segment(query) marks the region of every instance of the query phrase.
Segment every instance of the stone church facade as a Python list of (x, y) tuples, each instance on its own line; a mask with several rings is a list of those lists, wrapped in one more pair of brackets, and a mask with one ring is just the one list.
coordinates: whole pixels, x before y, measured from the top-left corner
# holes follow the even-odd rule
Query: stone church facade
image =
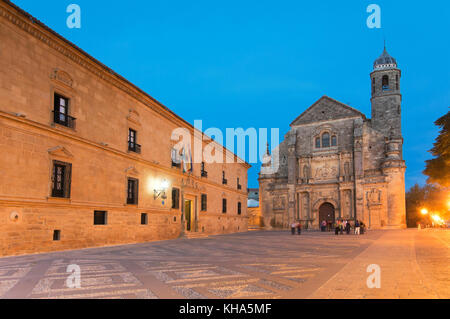
[(372, 115), (370, 119), (354, 108), (326, 96), (322, 97), (290, 124), (291, 130), (286, 134), (285, 139), (271, 155), (267, 152), (259, 177), (260, 189), (260, 205), (265, 227), (288, 227), (293, 220), (300, 220), (305, 227), (318, 228), (323, 219), (330, 223), (338, 219), (353, 220), (361, 220), (371, 229), (405, 227), (405, 189), (404, 178), (406, 166), (402, 154), (403, 137), (401, 131), (401, 103), (400, 82), (401, 72), (397, 67), (397, 61), (385, 51), (374, 63), (374, 69), (370, 75), (372, 95)]

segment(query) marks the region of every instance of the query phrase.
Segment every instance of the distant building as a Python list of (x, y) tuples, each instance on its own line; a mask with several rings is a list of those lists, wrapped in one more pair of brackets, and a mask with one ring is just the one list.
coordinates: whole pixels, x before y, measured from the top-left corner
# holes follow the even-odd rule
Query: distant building
[[(390, 56), (385, 49), (383, 53), (374, 63), (373, 71), (370, 75), (372, 96), (372, 118), (368, 119), (363, 113), (345, 104), (325, 96), (318, 100), (290, 124), (290, 128), (274, 157), (267, 154), (259, 176), (261, 213), (266, 227), (287, 227), (294, 220), (301, 220), (304, 225), (315, 228), (323, 221), (334, 223), (337, 219), (362, 220), (369, 228), (405, 228), (405, 189), (404, 178), (406, 166), (402, 154), (403, 137), (401, 131), (401, 103), (400, 82), (401, 72), (395, 59)], [(276, 172), (270, 170), (278, 166)]]

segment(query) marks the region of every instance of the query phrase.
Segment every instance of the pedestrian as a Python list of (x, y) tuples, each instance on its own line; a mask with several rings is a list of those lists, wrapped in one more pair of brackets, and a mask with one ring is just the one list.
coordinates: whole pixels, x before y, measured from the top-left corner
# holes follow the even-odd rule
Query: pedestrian
[(323, 220), (321, 226), (321, 231), (324, 232), (326, 231), (327, 223), (325, 220)]
[(338, 235), (339, 233), (339, 219), (336, 223), (335, 221), (335, 235)]
[(291, 231), (292, 235), (295, 235), (295, 231), (297, 226), (297, 224), (294, 220), (291, 225)]
[(343, 226), (343, 222), (344, 221), (340, 220), (339, 227), (340, 234), (343, 234), (344, 224)]
[(360, 234), (360, 224), (358, 220), (356, 220), (355, 223), (355, 234), (358, 235)]
[(297, 226), (297, 232), (299, 236), (301, 233), (301, 223), (299, 220)]
[(347, 220), (345, 228), (347, 236), (349, 233), (350, 235), (351, 227), (350, 222), (348, 221)]
[(360, 233), (363, 234), (365, 233), (366, 227), (365, 225), (361, 220), (360, 225)]

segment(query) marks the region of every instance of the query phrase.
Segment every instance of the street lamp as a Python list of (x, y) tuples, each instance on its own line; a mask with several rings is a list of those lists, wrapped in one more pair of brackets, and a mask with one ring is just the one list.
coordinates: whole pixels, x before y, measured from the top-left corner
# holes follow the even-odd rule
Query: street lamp
[(428, 210), (426, 208), (422, 208), (424, 209), (420, 209), (422, 210), (420, 211), (422, 215), (427, 215), (428, 214)]

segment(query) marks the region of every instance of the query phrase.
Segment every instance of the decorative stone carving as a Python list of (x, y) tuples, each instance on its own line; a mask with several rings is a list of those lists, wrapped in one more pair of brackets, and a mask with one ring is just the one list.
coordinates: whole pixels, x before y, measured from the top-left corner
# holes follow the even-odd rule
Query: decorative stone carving
[(73, 80), (71, 76), (66, 72), (55, 68), (50, 76), (51, 80), (52, 79), (62, 83), (70, 87), (72, 87), (73, 83)]
[(140, 117), (139, 113), (135, 110), (130, 108), (129, 113), (127, 116), (127, 120), (134, 123), (134, 124), (141, 125), (139, 117)]
[(273, 209), (277, 210), (281, 210), (285, 209), (285, 198), (280, 196), (278, 196), (273, 199)]
[(374, 188), (372, 190), (367, 192), (367, 201), (369, 205), (377, 205), (381, 204), (381, 190), (378, 190)]
[(48, 152), (51, 156), (69, 158), (73, 158), (73, 157), (72, 153), (62, 146), (58, 146), (48, 149)]
[(336, 178), (337, 176), (337, 168), (335, 167), (330, 167), (330, 166), (327, 162), (326, 164), (316, 169), (316, 171), (315, 178), (319, 180)]

